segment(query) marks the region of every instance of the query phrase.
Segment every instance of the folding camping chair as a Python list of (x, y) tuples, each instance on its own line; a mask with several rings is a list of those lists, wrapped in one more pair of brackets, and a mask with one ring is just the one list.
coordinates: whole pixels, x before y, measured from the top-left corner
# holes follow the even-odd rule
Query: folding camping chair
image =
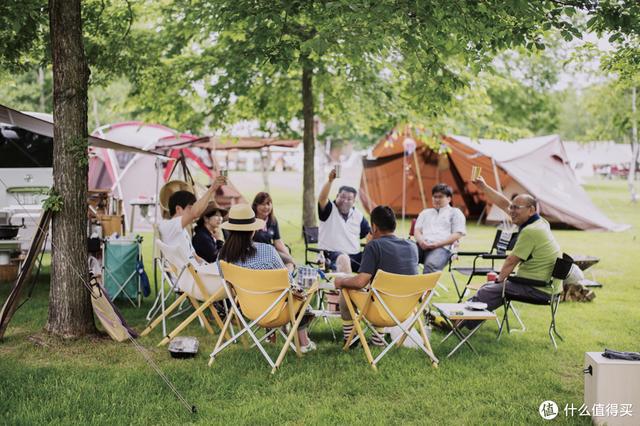
[(104, 242), (103, 251), (103, 269), (104, 287), (112, 302), (117, 298), (128, 300), (134, 307), (140, 307), (141, 303), (142, 295), (140, 276), (138, 270), (138, 264), (142, 262), (140, 245), (143, 237), (137, 236), (133, 238), (124, 237), (115, 239), (106, 238)]
[[(401, 275), (389, 273), (380, 270), (376, 274), (369, 290), (363, 290), (343, 289), (344, 298), (349, 311), (354, 321), (354, 327), (344, 346), (344, 350), (348, 350), (351, 345), (356, 333), (361, 342), (367, 358), (373, 369), (378, 370), (376, 365), (393, 346), (401, 347), (407, 337), (413, 341), (431, 360), (433, 366), (437, 368), (438, 360), (433, 353), (426, 331), (422, 316), (425, 309), (428, 305), (441, 272), (417, 275)], [(374, 359), (367, 343), (365, 335), (366, 330), (361, 327), (362, 320), (368, 329), (377, 334), (376, 327), (399, 327), (402, 333), (386, 346), (382, 352)], [(421, 339), (416, 339), (410, 332), (417, 324)], [(356, 315), (354, 304), (360, 312)]]
[(156, 243), (172, 271), (175, 277), (177, 290), (182, 293), (168, 308), (164, 309), (158, 317), (154, 319), (140, 335), (144, 336), (149, 334), (155, 327), (166, 319), (168, 315), (181, 305), (183, 301), (188, 300), (195, 309), (189, 316), (172, 331), (164, 337), (157, 346), (161, 346), (167, 343), (191, 323), (195, 318), (199, 318), (201, 322), (209, 334), (215, 334), (204, 312), (209, 309), (217, 325), (222, 329), (224, 324), (212, 303), (224, 299), (224, 291), (221, 277), (215, 273), (214, 265), (210, 264), (206, 265), (207, 270), (200, 268), (196, 269), (180, 251), (177, 246), (169, 246), (157, 239)]
[[(507, 258), (507, 252), (513, 249), (517, 240), (518, 232), (513, 233), (497, 229), (492, 245), (489, 251), (459, 251), (450, 260), (448, 269), (458, 296), (458, 303), (460, 303), (468, 290), (478, 290), (483, 283), (479, 285), (475, 285), (471, 283), (473, 278), (479, 276), (485, 277), (489, 272), (497, 272), (495, 263), (499, 260), (503, 260)], [(453, 266), (454, 260), (462, 257), (473, 257), (473, 261), (471, 265), (459, 266)], [(461, 292), (454, 271), (468, 278)], [(490, 266), (479, 266), (480, 261), (491, 261)]]
[(551, 289), (551, 295), (550, 300), (546, 303), (541, 303), (523, 298), (512, 298), (505, 294), (506, 284), (503, 285), (504, 315), (499, 330), (497, 338), (499, 341), (505, 325), (509, 333), (508, 311), (513, 308), (512, 302), (516, 300), (523, 303), (543, 305), (549, 305), (551, 313), (551, 320), (548, 333), (555, 350), (557, 350), (557, 346), (554, 334), (561, 340), (563, 340), (562, 336), (557, 332), (556, 325), (556, 315), (560, 300), (563, 288), (563, 281), (568, 276), (573, 260), (569, 255), (563, 253), (563, 257), (556, 260), (552, 274), (552, 278), (549, 282), (529, 280), (528, 284), (540, 287), (545, 287)]
[[(254, 270), (234, 265), (220, 260), (220, 266), (224, 279), (223, 283), (226, 294), (231, 304), (231, 311), (227, 316), (221, 334), (211, 355), (208, 365), (211, 366), (217, 355), (244, 334), (248, 334), (272, 368), (272, 375), (277, 370), (284, 358), (293, 340), (295, 340), (294, 350), (301, 357), (300, 345), (297, 334), (298, 327), (313, 296), (318, 287), (318, 280), (313, 284), (303, 300), (296, 296), (290, 283), (288, 273), (285, 269), (269, 270)], [(285, 342), (275, 362), (271, 358), (261, 343), (270, 335), (278, 331), (285, 338)], [(240, 321), (242, 328), (224, 343), (222, 337), (230, 325), (234, 317)], [(256, 331), (260, 328), (272, 329), (261, 338), (257, 338)], [(290, 325), (289, 334), (285, 335), (280, 328), (286, 325)]]
[(319, 232), (319, 227), (313, 227), (303, 226), (302, 229), (303, 237), (305, 248), (305, 265), (318, 267), (320, 262), (311, 260), (309, 256), (310, 253), (317, 255), (323, 251), (317, 247)]

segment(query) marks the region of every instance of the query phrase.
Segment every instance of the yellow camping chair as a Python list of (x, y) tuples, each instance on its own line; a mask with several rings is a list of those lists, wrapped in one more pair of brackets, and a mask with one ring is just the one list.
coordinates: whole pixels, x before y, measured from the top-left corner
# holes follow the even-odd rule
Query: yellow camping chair
[(213, 304), (214, 302), (225, 299), (225, 294), (221, 278), (213, 264), (209, 264), (198, 271), (180, 251), (177, 246), (169, 246), (157, 239), (156, 243), (166, 261), (176, 282), (177, 290), (183, 293), (176, 300), (148, 325), (140, 336), (144, 336), (148, 334), (187, 299), (192, 304), (194, 311), (172, 331), (165, 336), (157, 346), (161, 346), (167, 343), (191, 323), (195, 318), (199, 318), (208, 333), (215, 334), (204, 313), (208, 308), (217, 324), (221, 330), (224, 325)]
[[(367, 358), (373, 369), (377, 370), (376, 365), (393, 346), (401, 346), (407, 337), (413, 341), (431, 360), (433, 366), (437, 368), (438, 360), (433, 353), (426, 331), (422, 316), (442, 272), (416, 275), (400, 275), (378, 270), (369, 290), (342, 289), (344, 297), (348, 309), (354, 321), (354, 327), (344, 346), (344, 350), (348, 350), (356, 333), (361, 342)], [(374, 359), (366, 340), (365, 334), (366, 330), (361, 325), (362, 320), (373, 333), (377, 333), (375, 329), (381, 327), (399, 327), (402, 333), (398, 336)], [(416, 325), (422, 339), (417, 339), (409, 333)], [(354, 303), (358, 310), (356, 315)]]
[[(240, 321), (242, 329), (233, 334), (232, 338), (223, 343), (223, 334), (218, 339), (216, 345), (210, 356), (209, 366), (211, 366), (217, 355), (244, 334), (248, 334), (272, 368), (272, 375), (278, 369), (294, 338), (295, 342), (294, 350), (301, 357), (300, 345), (297, 334), (298, 327), (312, 298), (318, 287), (317, 279), (308, 291), (304, 300), (296, 297), (290, 284), (287, 270), (283, 269), (269, 270), (254, 270), (234, 265), (220, 260), (220, 267), (224, 279), (223, 283), (227, 296), (231, 303), (231, 311), (227, 317), (222, 330), (224, 335), (235, 316)], [(262, 341), (277, 329), (285, 338), (285, 342), (275, 362), (271, 358), (262, 345)], [(260, 339), (255, 332), (259, 328), (273, 329)], [(285, 335), (279, 328), (290, 324), (289, 334)]]

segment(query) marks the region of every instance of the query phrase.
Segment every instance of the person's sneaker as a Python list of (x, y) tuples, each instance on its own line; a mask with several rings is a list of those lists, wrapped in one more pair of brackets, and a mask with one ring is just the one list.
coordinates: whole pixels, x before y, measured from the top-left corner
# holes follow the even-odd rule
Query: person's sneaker
[(301, 346), (300, 349), (303, 354), (314, 351), (317, 349), (316, 343), (310, 340), (309, 339), (309, 343), (306, 345), (305, 346)]

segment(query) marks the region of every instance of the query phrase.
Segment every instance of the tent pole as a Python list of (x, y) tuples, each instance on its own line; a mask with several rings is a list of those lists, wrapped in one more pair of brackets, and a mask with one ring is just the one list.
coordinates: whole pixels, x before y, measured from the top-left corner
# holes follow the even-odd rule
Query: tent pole
[(407, 236), (406, 229), (405, 217), (406, 209), (406, 151), (403, 155), (402, 174), (402, 217), (403, 229), (402, 233)]
[(427, 209), (427, 206), (424, 189), (421, 173), (417, 156), (417, 149), (413, 151), (413, 156), (417, 175), (422, 204), (423, 209)]
[(154, 207), (154, 221), (153, 232), (152, 249), (152, 253), (154, 269), (154, 291), (157, 295), (158, 290), (157, 275), (157, 262), (155, 262), (156, 246), (156, 239), (158, 238), (157, 231), (159, 203), (159, 184), (161, 169), (161, 161), (159, 157), (156, 157), (155, 162), (156, 169), (155, 184)]

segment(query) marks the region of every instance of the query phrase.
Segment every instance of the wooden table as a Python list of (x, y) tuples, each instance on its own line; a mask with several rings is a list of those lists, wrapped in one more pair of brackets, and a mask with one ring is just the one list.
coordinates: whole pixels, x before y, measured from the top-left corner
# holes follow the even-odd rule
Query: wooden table
[[(451, 331), (443, 338), (442, 342), (446, 341), (451, 335), (456, 336), (460, 341), (447, 356), (447, 359), (456, 352), (462, 345), (466, 344), (476, 354), (478, 353), (469, 341), (472, 335), (484, 324), (486, 320), (495, 320), (497, 317), (495, 313), (487, 310), (472, 310), (466, 307), (465, 303), (436, 303), (432, 305), (441, 313), (447, 324), (451, 327)], [(465, 335), (462, 325), (466, 322), (471, 320), (479, 320), (480, 322)]]

